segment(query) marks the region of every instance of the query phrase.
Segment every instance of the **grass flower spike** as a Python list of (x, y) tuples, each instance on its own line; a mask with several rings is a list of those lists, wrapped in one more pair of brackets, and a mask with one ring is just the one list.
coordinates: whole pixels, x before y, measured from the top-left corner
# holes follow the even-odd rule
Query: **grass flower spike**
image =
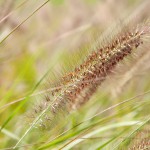
[[(114, 69), (116, 65), (126, 57), (129, 55), (132, 55), (132, 53), (136, 53), (136, 50), (143, 44), (144, 40), (144, 38), (146, 38), (149, 33), (150, 28), (148, 25), (144, 24), (145, 25), (140, 25), (136, 27), (129, 28), (125, 27), (114, 37), (108, 42), (104, 42), (106, 43), (102, 45), (104, 46), (99, 45), (96, 50), (95, 50), (90, 54), (87, 57), (83, 63), (75, 68), (73, 72), (69, 73), (62, 77), (60, 81), (59, 88), (56, 87), (56, 90), (52, 91), (50, 95), (51, 96), (46, 96), (45, 100), (37, 107), (40, 109), (35, 109), (35, 116), (40, 113), (44, 110), (48, 108), (48, 110), (44, 115), (41, 126), (46, 126), (42, 124), (45, 122), (49, 122), (45, 124), (50, 124), (50, 122), (54, 116), (56, 116), (60, 112), (68, 112), (68, 113), (75, 109), (79, 108), (89, 100), (92, 95), (96, 92), (98, 88), (103, 82), (111, 73)], [(51, 105), (50, 107), (48, 106)]]

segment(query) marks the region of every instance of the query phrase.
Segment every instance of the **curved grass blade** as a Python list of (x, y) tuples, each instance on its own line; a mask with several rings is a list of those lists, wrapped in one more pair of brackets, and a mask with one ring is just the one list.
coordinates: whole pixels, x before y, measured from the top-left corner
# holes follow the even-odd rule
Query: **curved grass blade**
[[(117, 107), (121, 105), (126, 104), (126, 108), (127, 107), (129, 106), (125, 103), (131, 102), (137, 98), (139, 98), (147, 94), (150, 94), (150, 91), (148, 91), (141, 94), (137, 95), (136, 96), (123, 101), (112, 106), (111, 106), (104, 110), (99, 112), (92, 117), (89, 118), (79, 123), (73, 127), (65, 131), (59, 135), (57, 136), (52, 140), (40, 147), (39, 150), (43, 150), (44, 149), (49, 148), (57, 144), (62, 142), (68, 138), (72, 137), (73, 136), (78, 135), (76, 134), (80, 132), (78, 132), (71, 136), (71, 134), (67, 134), (67, 133), (76, 128), (82, 124), (91, 120), (103, 114), (108, 111), (112, 110)], [(65, 135), (66, 134), (68, 135)]]
[(46, 1), (35, 10), (25, 19), (19, 24), (7, 35), (0, 41), (0, 45), (1, 44), (12, 34), (23, 24), (30, 18), (38, 11), (51, 0), (48, 0)]
[(127, 137), (123, 140), (115, 147), (111, 150), (116, 150), (123, 144), (125, 144), (123, 143), (127, 141), (126, 140), (130, 138), (131, 136), (132, 138), (132, 134), (133, 135), (146, 124), (149, 122), (150, 122), (150, 115), (146, 121), (145, 121), (138, 127)]

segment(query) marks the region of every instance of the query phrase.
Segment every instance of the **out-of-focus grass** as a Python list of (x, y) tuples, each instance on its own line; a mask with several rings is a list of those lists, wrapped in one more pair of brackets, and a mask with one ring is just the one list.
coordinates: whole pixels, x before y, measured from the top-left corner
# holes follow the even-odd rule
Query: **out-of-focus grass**
[[(118, 95), (116, 82), (118, 78), (122, 79), (124, 75), (117, 72), (120, 69), (126, 72), (126, 69), (120, 67), (116, 72), (114, 80), (110, 78), (108, 84), (104, 84), (86, 105), (79, 110), (70, 114), (67, 118), (61, 117), (54, 124), (54, 129), (41, 132), (39, 129), (33, 128), (26, 134), (30, 126), (27, 122), (25, 113), (29, 111), (35, 103), (42, 100), (44, 94), (38, 94), (41, 90), (43, 86), (49, 79), (54, 81), (52, 72), (56, 72), (56, 76), (64, 72), (72, 71), (75, 66), (83, 60), (87, 53), (89, 48), (93, 43), (93, 38), (98, 37), (114, 23), (119, 19), (120, 15), (128, 14), (131, 10), (136, 8), (140, 2), (139, 0), (117, 1), (116, 0), (110, 1), (86, 0), (82, 1), (78, 0), (51, 0), (26, 21), (5, 40), (0, 45), (0, 126), (5, 128), (1, 129), (0, 138), (0, 148), (11, 148), (21, 139), (19, 144), (25, 146), (17, 149), (57, 149), (61, 148), (68, 149), (119, 149), (123, 143), (122, 141), (129, 138), (130, 134), (135, 131), (149, 119), (149, 94), (143, 91), (150, 91), (149, 64), (148, 60), (144, 65), (142, 73), (137, 71), (131, 79), (120, 90)], [(0, 20), (10, 13), (10, 16), (4, 21), (0, 23), (0, 41), (4, 39), (18, 25), (34, 12), (44, 1), (24, 1), (23, 5), (19, 0), (13, 1), (8, 1), (0, 0)], [(146, 19), (150, 13), (147, 6), (141, 20)], [(6, 105), (20, 99), (24, 98), (14, 104)], [(125, 100), (132, 98), (134, 98), (126, 102)], [(31, 95), (36, 93), (36, 97)], [(26, 135), (24, 139), (20, 138)], [(112, 86), (109, 86), (110, 82)], [(110, 91), (113, 91), (112, 95)], [(143, 95), (138, 94), (144, 93)]]

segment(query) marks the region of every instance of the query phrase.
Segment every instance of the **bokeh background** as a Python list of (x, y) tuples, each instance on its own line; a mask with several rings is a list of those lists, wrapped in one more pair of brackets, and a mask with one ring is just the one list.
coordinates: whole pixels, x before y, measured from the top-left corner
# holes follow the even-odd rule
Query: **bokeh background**
[[(43, 96), (45, 93), (45, 87), (50, 88), (49, 80), (54, 81), (58, 79), (63, 73), (71, 71), (87, 56), (88, 52), (94, 49), (95, 42), (117, 22), (121, 24), (124, 20), (133, 15), (133, 21), (139, 23), (149, 18), (150, 10), (149, 11), (150, 3), (146, 0), (50, 0), (46, 4), (44, 0), (26, 0), (22, 1), (16, 0), (0, 0), (0, 127), (3, 127), (0, 134), (0, 149), (9, 148), (11, 149), (24, 134), (30, 124), (26, 122), (26, 112), (30, 111), (38, 101), (42, 101)], [(42, 133), (37, 129), (33, 129), (33, 132), (29, 133), (26, 138), (21, 141), (26, 145), (17, 149), (36, 149), (43, 145), (51, 139), (58, 135), (63, 131), (71, 128), (75, 125), (93, 116), (97, 113), (125, 100), (150, 90), (150, 50), (148, 44), (147, 47), (143, 47), (141, 52), (134, 57), (127, 59), (117, 67), (114, 74), (108, 78), (106, 82), (91, 99), (90, 102), (83, 107), (74, 114), (65, 122), (63, 126), (53, 130)], [(100, 138), (92, 138), (94, 134), (90, 135), (91, 139), (82, 140), (80, 144), (73, 143), (72, 149), (96, 149), (108, 141), (113, 141), (105, 145), (102, 149), (108, 149), (120, 142), (123, 138), (128, 136), (131, 131), (134, 131), (135, 127), (128, 129), (125, 127), (115, 128), (115, 132), (110, 126), (112, 123), (112, 126), (123, 121), (128, 121), (129, 125), (138, 121), (142, 121), (136, 127), (144, 122), (148, 118), (149, 110), (150, 94), (144, 94), (130, 103), (125, 104), (107, 112), (100, 117), (98, 117), (71, 131), (71, 136), (66, 139), (65, 138), (61, 142), (51, 143), (50, 149), (57, 149), (65, 144), (69, 140), (80, 135), (87, 126), (92, 127), (92, 124), (103, 119), (107, 119), (103, 123), (101, 122), (89, 131), (91, 133), (100, 129), (104, 130), (103, 134), (98, 135)], [(113, 34), (114, 30), (110, 30), (108, 35)], [(124, 129), (126, 130), (125, 135), (121, 135)], [(118, 114), (112, 117), (111, 114)], [(105, 130), (104, 126), (109, 126)], [(21, 109), (17, 108), (22, 105)], [(56, 73), (54, 78), (53, 73)], [(116, 136), (119, 138), (115, 140)], [(24, 98), (28, 95), (28, 98)]]

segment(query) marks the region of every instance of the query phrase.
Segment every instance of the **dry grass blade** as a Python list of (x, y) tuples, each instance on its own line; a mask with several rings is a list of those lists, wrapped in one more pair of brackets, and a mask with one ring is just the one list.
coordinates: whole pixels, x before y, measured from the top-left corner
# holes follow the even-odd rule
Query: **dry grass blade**
[(46, 1), (35, 10), (25, 19), (20, 23), (7, 35), (0, 41), (0, 45), (1, 44), (11, 35), (23, 24), (30, 18), (39, 10), (51, 0), (48, 0)]

